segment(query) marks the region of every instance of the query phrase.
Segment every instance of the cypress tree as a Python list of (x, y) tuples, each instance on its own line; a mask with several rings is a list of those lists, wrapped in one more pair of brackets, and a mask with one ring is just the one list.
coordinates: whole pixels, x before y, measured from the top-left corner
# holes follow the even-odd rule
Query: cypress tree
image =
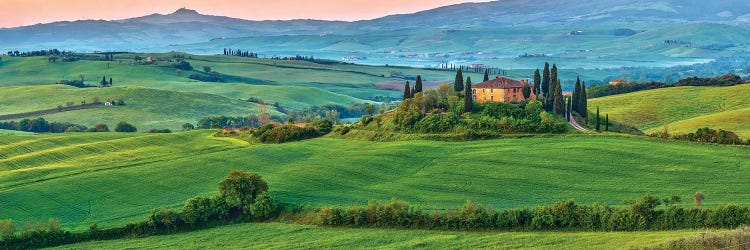
[(415, 91), (415, 93), (419, 93), (423, 91), (422, 82), (421, 74), (416, 77), (415, 87), (414, 85)]
[(108, 83), (110, 87), (113, 85), (113, 80), (111, 77), (109, 80), (109, 83)]
[(541, 84), (540, 89), (540, 91), (541, 95), (545, 97), (548, 96), (548, 91), (550, 83), (550, 73), (549, 64), (545, 62), (545, 66), (543, 71)]
[(566, 103), (566, 117), (567, 121), (570, 121), (571, 119), (571, 114), (572, 106), (571, 98), (566, 98), (567, 102)]
[(599, 108), (597, 105), (596, 116), (596, 123), (595, 127), (597, 132), (601, 131), (600, 130), (600, 115)]
[(485, 69), (484, 76), (484, 82), (489, 81), (489, 73), (488, 69)]
[(545, 100), (546, 100), (546, 105), (547, 105), (549, 109), (554, 109), (555, 101), (554, 97), (555, 93), (556, 90), (554, 85), (557, 84), (558, 79), (559, 81), (558, 74), (556, 64), (553, 64), (553, 65), (550, 72), (550, 80), (549, 93), (550, 93)]
[(572, 98), (573, 101), (571, 110), (576, 110), (574, 111), (578, 112), (578, 107), (581, 91), (581, 86), (580, 77), (578, 77), (576, 81), (573, 93)]
[(561, 85), (559, 79), (555, 81), (553, 93), (552, 104), (554, 111), (559, 115), (563, 116), (565, 111), (564, 100), (562, 94), (562, 90)]
[(466, 81), (465, 94), (465, 112), (471, 112), (473, 107), (473, 99), (471, 82), (471, 78), (469, 76)]
[(588, 118), (587, 107), (587, 99), (586, 86), (585, 82), (582, 82), (581, 89), (579, 96), (580, 99), (578, 101), (579, 103), (577, 112), (584, 118)]
[(463, 71), (459, 68), (457, 71), (454, 83), (454, 90), (458, 93), (459, 93), (464, 90), (464, 82), (462, 72)]
[(407, 100), (405, 99), (411, 98), (411, 90), (409, 81), (406, 81), (404, 88), (403, 100)]
[(104, 76), (101, 83), (102, 87), (106, 86), (108, 83), (106, 79), (106, 76)]
[(608, 127), (609, 129), (609, 125), (608, 114), (606, 114), (605, 117), (605, 131), (607, 132), (609, 131)]
[(540, 91), (541, 78), (540, 74), (540, 70), (537, 68), (534, 73), (534, 77), (533, 82), (534, 86), (533, 87), (533, 92), (537, 97), (541, 94)]

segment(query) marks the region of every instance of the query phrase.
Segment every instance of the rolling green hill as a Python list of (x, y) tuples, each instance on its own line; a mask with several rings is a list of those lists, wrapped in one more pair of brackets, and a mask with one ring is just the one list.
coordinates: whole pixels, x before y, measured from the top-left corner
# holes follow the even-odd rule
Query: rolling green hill
[(56, 249), (124, 249), (128, 248), (147, 249), (171, 249), (218, 248), (232, 249), (251, 248), (274, 249), (307, 248), (356, 248), (421, 249), (480, 249), (489, 248), (512, 249), (628, 249), (632, 247), (646, 247), (668, 242), (669, 240), (696, 235), (699, 232), (683, 231), (619, 233), (570, 233), (508, 232), (504, 233), (488, 232), (448, 232), (413, 230), (357, 229), (328, 228), (322, 227), (273, 223), (241, 224), (175, 235), (159, 236), (136, 239), (90, 242), (59, 247)]
[(589, 112), (595, 112), (598, 105), (602, 115), (609, 114), (611, 120), (629, 125), (634, 126), (647, 133), (663, 131), (665, 125), (670, 132), (681, 133), (694, 132), (699, 128), (708, 127), (733, 131), (743, 138), (750, 138), (750, 123), (745, 122), (750, 119), (750, 112), (747, 112), (750, 107), (750, 84), (745, 84), (729, 87), (680, 87), (660, 89), (598, 98), (589, 100)]
[[(689, 197), (698, 190), (707, 194), (705, 205), (712, 206), (727, 203), (750, 204), (750, 195), (746, 193), (747, 163), (750, 159), (750, 148), (663, 141), (635, 137), (605, 136), (556, 136), (453, 143), (428, 141), (376, 142), (325, 138), (278, 145), (250, 145), (243, 141), (212, 137), (213, 130), (166, 134), (78, 133), (74, 134), (0, 137), (0, 207), (4, 216), (19, 221), (59, 218), (68, 226), (80, 231), (95, 222), (105, 227), (142, 219), (151, 209), (178, 206), (190, 196), (213, 193), (219, 181), (232, 169), (242, 169), (262, 174), (269, 184), (272, 195), (280, 201), (313, 206), (361, 204), (373, 199), (384, 200), (396, 197), (432, 208), (453, 208), (471, 199), (497, 208), (514, 208), (552, 203), (572, 198), (583, 204), (601, 202), (619, 205), (626, 199), (636, 198), (648, 193), (664, 197), (674, 195)], [(636, 179), (640, 185), (631, 185)]]
[[(251, 112), (257, 112), (257, 104), (233, 99), (218, 95), (190, 92), (182, 92), (151, 89), (133, 86), (104, 88), (77, 88), (64, 85), (48, 85), (29, 87), (0, 87), (0, 104), (3, 108), (0, 114), (11, 114), (54, 108), (60, 105), (66, 106), (68, 101), (78, 105), (84, 100), (90, 104), (95, 97), (99, 97), (100, 101), (117, 100), (121, 98), (126, 102), (125, 106), (103, 107), (57, 113), (43, 116), (49, 121), (68, 122), (89, 126), (101, 123), (109, 124), (111, 130), (120, 121), (125, 121), (133, 124), (142, 131), (167, 128), (178, 131), (184, 123), (195, 123), (202, 118), (213, 115), (247, 116)], [(274, 110), (272, 114), (280, 114)]]

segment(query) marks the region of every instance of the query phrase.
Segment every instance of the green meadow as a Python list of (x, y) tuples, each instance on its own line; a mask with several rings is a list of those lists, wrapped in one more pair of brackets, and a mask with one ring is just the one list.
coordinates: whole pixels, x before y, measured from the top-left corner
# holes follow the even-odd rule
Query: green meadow
[(239, 140), (213, 137), (214, 130), (166, 134), (78, 133), (61, 135), (5, 136), (0, 138), (0, 209), (6, 217), (19, 221), (60, 218), (66, 226), (81, 230), (94, 223), (104, 226), (114, 226), (143, 219), (151, 209), (180, 206), (188, 197), (213, 194), (218, 183), (230, 170), (239, 169), (259, 173), (268, 181), (271, 194), (279, 201), (309, 206), (365, 204), (371, 200), (403, 199), (430, 209), (455, 208), (470, 199), (496, 208), (521, 208), (573, 199), (582, 204), (603, 203), (622, 205), (623, 201), (649, 194), (665, 197), (675, 195), (684, 196), (685, 205), (691, 206), (690, 197), (695, 191), (703, 191), (707, 197), (703, 205), (712, 206), (729, 203), (750, 205), (750, 195), (745, 192), (750, 148), (679, 142), (672, 142), (636, 137), (571, 135), (465, 142), (410, 141), (382, 142), (324, 138), (277, 145), (253, 145)]
[(234, 249), (254, 248), (265, 249), (296, 249), (300, 248), (349, 249), (375, 248), (392, 249), (562, 249), (629, 249), (633, 247), (645, 247), (665, 243), (671, 240), (697, 235), (697, 231), (637, 232), (597, 233), (587, 232), (466, 232), (462, 231), (454, 232), (411, 230), (365, 229), (327, 228), (314, 226), (274, 223), (261, 223), (259, 224), (239, 224), (174, 235), (156, 236), (146, 238), (91, 242), (63, 246), (56, 249), (194, 249), (211, 248)]
[(634, 126), (646, 133), (662, 131), (666, 128), (671, 133), (689, 133), (703, 127), (728, 130), (735, 132), (744, 139), (750, 138), (750, 112), (748, 112), (750, 108), (750, 83), (729, 87), (679, 87), (637, 92), (619, 95), (610, 96), (589, 100), (589, 112), (595, 112), (597, 105), (602, 115), (609, 114), (610, 120)]

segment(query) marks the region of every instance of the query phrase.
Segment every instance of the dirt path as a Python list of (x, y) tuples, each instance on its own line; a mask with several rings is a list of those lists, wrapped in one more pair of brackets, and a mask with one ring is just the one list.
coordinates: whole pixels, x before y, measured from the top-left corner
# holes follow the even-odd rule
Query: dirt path
[(575, 119), (570, 118), (569, 124), (579, 131), (583, 132), (584, 133), (594, 133), (594, 132), (589, 130), (578, 124), (575, 120)]

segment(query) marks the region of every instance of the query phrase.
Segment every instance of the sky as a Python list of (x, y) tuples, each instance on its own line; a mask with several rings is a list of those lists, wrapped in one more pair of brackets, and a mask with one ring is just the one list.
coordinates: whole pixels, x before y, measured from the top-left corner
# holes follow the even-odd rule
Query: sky
[(458, 3), (471, 2), (485, 2), (489, 0), (0, 0), (0, 4), (5, 10), (0, 16), (0, 27), (6, 28), (59, 21), (69, 21), (86, 19), (105, 20), (115, 20), (147, 15), (155, 13), (168, 14), (182, 7), (194, 9), (203, 14), (226, 16), (251, 20), (278, 20), (301, 19), (343, 20), (350, 21), (372, 19), (388, 15), (410, 13)]

